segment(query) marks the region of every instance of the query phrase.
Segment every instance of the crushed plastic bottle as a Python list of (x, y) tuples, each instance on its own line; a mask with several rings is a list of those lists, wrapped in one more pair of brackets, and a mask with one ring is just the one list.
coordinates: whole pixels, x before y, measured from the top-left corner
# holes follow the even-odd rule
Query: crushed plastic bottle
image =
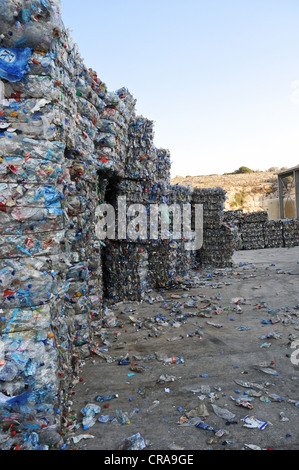
[(117, 449), (119, 451), (140, 451), (145, 449), (146, 447), (146, 443), (144, 439), (139, 433), (136, 434), (123, 440), (120, 444)]
[(119, 395), (118, 394), (114, 394), (112, 395), (104, 396), (100, 396), (100, 395), (95, 398), (96, 401), (99, 402), (111, 401), (112, 400), (118, 398)]

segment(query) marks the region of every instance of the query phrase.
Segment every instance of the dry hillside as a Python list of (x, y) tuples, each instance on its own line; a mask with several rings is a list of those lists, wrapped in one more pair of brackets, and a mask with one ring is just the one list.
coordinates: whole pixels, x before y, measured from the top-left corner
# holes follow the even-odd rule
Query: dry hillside
[(217, 187), (221, 187), (227, 191), (227, 195), (226, 210), (242, 209), (249, 212), (264, 210), (267, 208), (267, 200), (278, 197), (278, 184), (275, 172), (253, 172), (255, 173), (219, 175), (176, 177), (172, 179), (171, 183), (194, 187), (208, 188)]

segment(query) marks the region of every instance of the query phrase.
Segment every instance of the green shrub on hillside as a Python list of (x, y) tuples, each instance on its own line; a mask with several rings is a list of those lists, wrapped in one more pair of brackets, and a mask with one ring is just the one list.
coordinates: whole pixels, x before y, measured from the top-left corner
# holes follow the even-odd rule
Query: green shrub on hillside
[(254, 173), (254, 170), (251, 169), (245, 166), (241, 166), (239, 169), (234, 172), (234, 174), (239, 174), (250, 173)]

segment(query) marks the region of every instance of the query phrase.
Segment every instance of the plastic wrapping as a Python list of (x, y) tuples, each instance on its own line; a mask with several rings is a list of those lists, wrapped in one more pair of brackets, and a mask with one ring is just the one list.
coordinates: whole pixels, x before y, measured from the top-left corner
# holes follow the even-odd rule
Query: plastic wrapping
[(28, 63), (31, 56), (32, 52), (30, 48), (6, 48), (0, 47), (0, 78), (8, 80), (13, 82), (16, 81), (20, 81), (28, 73), (29, 69)]

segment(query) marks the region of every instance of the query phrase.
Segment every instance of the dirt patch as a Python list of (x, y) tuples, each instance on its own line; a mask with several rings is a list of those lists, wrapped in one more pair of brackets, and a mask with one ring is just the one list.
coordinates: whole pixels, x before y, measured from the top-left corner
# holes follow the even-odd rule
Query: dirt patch
[[(96, 355), (86, 361), (74, 390), (73, 405), (74, 420), (65, 435), (67, 449), (88, 450), (116, 450), (123, 439), (140, 433), (146, 444), (146, 450), (154, 451), (174, 449), (197, 450), (239, 450), (253, 445), (263, 449), (288, 450), (299, 450), (298, 428), (299, 368), (291, 360), (290, 356), (294, 351), (291, 347), (293, 339), (299, 336), (298, 273), (299, 248), (262, 250), (235, 253), (233, 269), (195, 272), (196, 287), (151, 293), (152, 303), (130, 304), (135, 310), (134, 315), (121, 313), (125, 305), (120, 305), (113, 310), (119, 324), (104, 331), (102, 337), (109, 346), (104, 359)], [(96, 396), (118, 394), (117, 398), (101, 404), (101, 412), (95, 416), (95, 423), (88, 431), (82, 428), (82, 410), (88, 403), (96, 403)], [(254, 424), (242, 421), (249, 415), (266, 424), (264, 429), (246, 427)], [(225, 412), (234, 413), (235, 419), (219, 417), (215, 405)], [(75, 445), (73, 437), (89, 433), (93, 438), (81, 440)], [(238, 406), (238, 399), (247, 400), (253, 409)], [(104, 423), (98, 420), (102, 416), (111, 416), (111, 421)], [(128, 359), (128, 365), (119, 365), (119, 359)], [(200, 428), (200, 422), (209, 425), (209, 429)], [(162, 357), (175, 359), (164, 362)], [(190, 307), (192, 298), (196, 306)], [(245, 383), (254, 384), (247, 389)], [(182, 312), (175, 311), (175, 304)], [(161, 295), (164, 300), (155, 300)], [(99, 348), (104, 346), (99, 340)]]

